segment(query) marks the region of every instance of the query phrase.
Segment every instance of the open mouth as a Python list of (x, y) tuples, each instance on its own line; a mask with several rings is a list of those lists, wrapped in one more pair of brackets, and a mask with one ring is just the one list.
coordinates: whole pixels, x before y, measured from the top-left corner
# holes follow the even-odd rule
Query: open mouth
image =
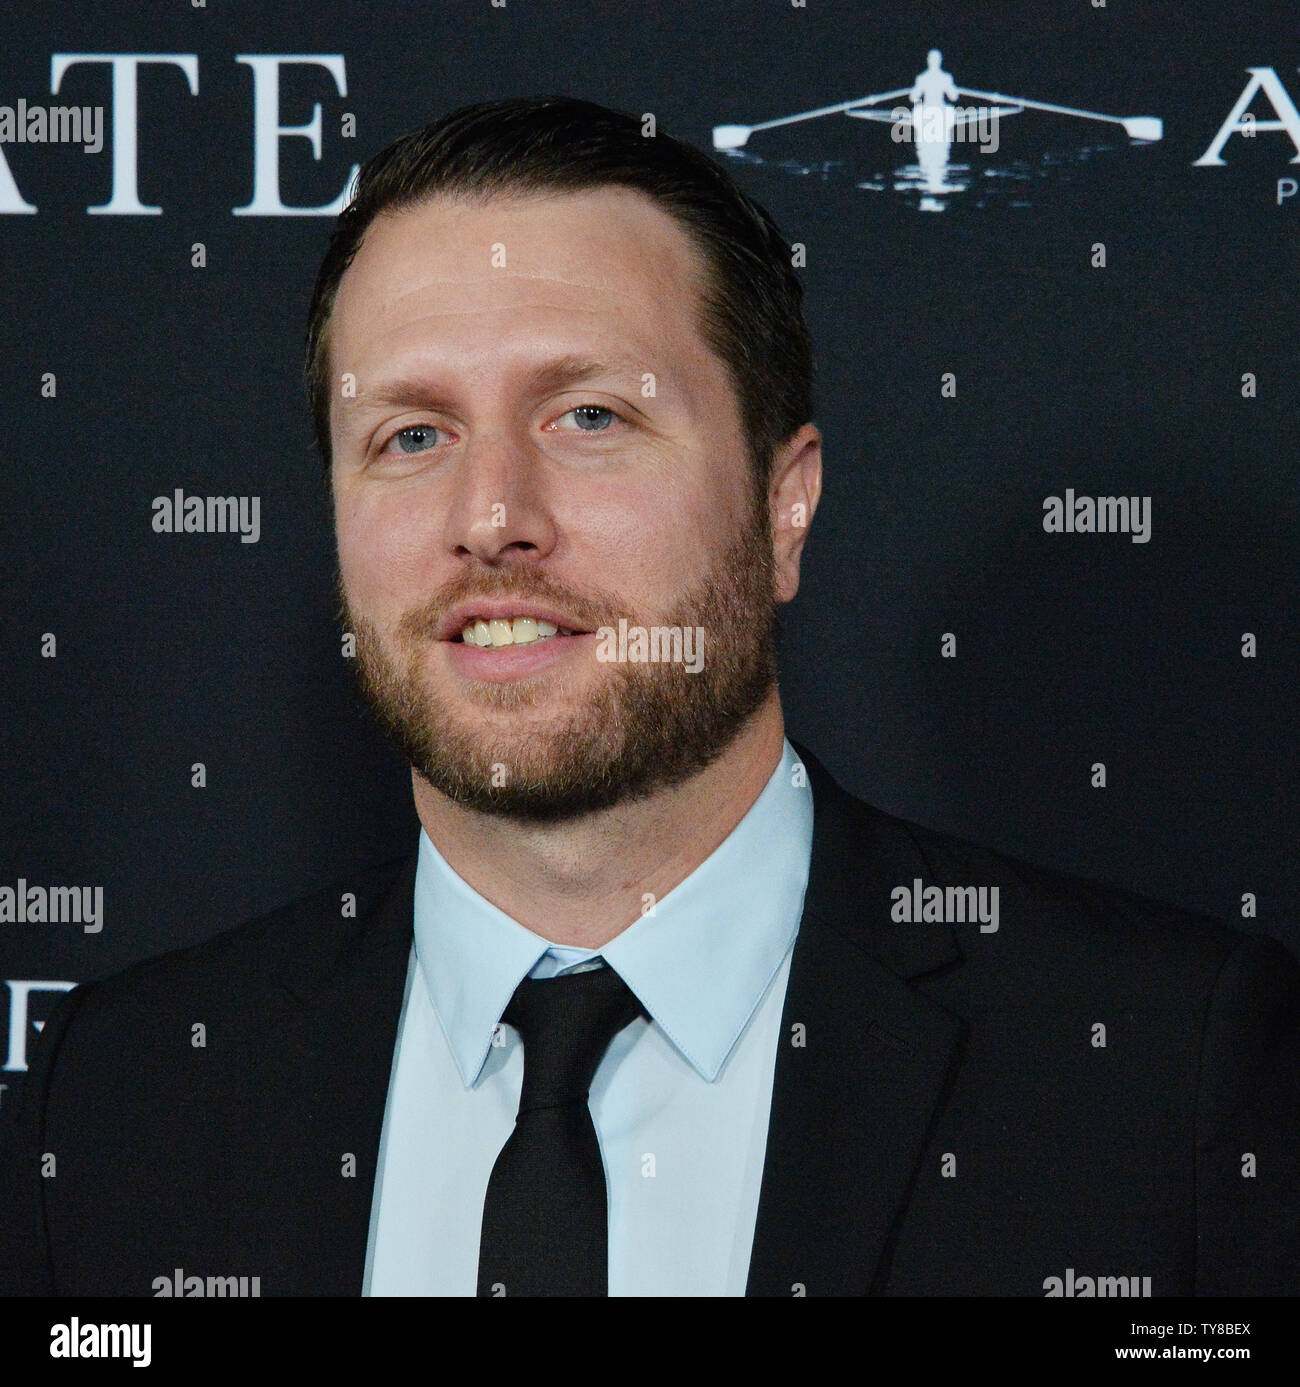
[(530, 645), (558, 638), (587, 634), (583, 631), (562, 627), (548, 621), (530, 617), (521, 616), (510, 618), (480, 618), (469, 621), (462, 629), (459, 638), (463, 643), (483, 648), (495, 648)]

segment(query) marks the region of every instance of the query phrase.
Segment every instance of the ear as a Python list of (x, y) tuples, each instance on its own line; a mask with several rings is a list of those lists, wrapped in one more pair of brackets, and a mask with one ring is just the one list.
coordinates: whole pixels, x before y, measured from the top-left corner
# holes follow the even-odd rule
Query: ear
[(778, 602), (786, 603), (792, 600), (798, 590), (800, 556), (820, 497), (822, 483), (821, 436), (814, 424), (806, 423), (778, 450), (773, 462), (769, 495), (775, 568), (775, 594)]

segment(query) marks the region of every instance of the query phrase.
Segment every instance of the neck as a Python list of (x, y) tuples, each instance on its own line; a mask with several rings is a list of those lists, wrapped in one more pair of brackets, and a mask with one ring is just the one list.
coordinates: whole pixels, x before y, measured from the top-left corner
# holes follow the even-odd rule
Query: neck
[(467, 884), (517, 922), (554, 943), (596, 949), (610, 941), (643, 915), (646, 895), (658, 901), (694, 871), (732, 832), (765, 787), (782, 756), (784, 727), (776, 688), (724, 754), (688, 781), (645, 798), (570, 822), (535, 824), (477, 812), (456, 804), (413, 773), (415, 806), (424, 829), (447, 863)]

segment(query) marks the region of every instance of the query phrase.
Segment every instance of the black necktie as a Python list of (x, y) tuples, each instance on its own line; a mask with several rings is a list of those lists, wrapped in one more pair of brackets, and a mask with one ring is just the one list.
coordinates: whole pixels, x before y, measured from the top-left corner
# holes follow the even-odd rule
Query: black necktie
[(610, 966), (545, 979), (524, 978), (501, 1018), (520, 1032), (525, 1060), (516, 1126), (498, 1156), (489, 1179), (484, 1205), (478, 1272), (479, 1296), (606, 1296), (608, 1292), (607, 1190), (598, 1139), (588, 1106), (588, 1093), (595, 1072), (613, 1037), (643, 1011), (640, 1002)]

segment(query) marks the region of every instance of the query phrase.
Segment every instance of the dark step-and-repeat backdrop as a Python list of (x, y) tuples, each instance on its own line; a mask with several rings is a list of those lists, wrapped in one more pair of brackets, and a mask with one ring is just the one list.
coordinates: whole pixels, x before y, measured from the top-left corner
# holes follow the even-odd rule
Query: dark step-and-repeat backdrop
[[(0, 14), (0, 525), (3, 778), (0, 782), (0, 957), (7, 1009), (0, 1113), (22, 1084), (29, 1048), (63, 989), (220, 932), (410, 844), (410, 777), (355, 695), (333, 598), (334, 533), (301, 378), (301, 344), (313, 277), (356, 165), (403, 132), (469, 101), (562, 92), (628, 111), (709, 152), (772, 213), (793, 247), (817, 352), (816, 421), (825, 436), (826, 477), (797, 599), (783, 614), (781, 681), (788, 728), (851, 790), (885, 810), (1013, 854), (1300, 943), (1296, 874), (1297, 246), (1300, 215), (1300, 11), (1243, 3), (874, 4), (861, 0), (658, 0), (654, 5), (553, 0), (104, 5), (7, 3)], [(180, 524), (190, 497), (234, 498), (217, 533)]]

